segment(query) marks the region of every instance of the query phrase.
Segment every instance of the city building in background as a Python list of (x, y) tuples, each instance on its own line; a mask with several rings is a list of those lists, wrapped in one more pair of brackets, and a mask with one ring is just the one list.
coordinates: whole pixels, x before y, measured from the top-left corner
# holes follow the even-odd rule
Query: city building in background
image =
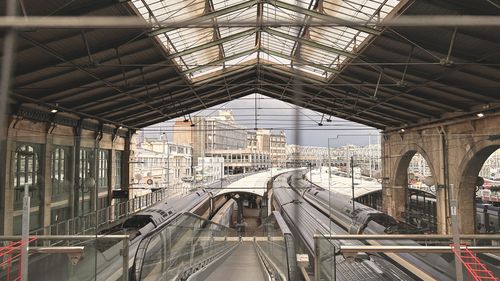
[(223, 176), (224, 166), (224, 159), (221, 157), (199, 157), (197, 165), (195, 171), (196, 171), (195, 178), (196, 181), (201, 181), (209, 183), (220, 180)]
[(499, 181), (500, 179), (500, 150), (496, 150), (485, 162), (479, 174), (479, 176), (493, 180)]
[(304, 146), (293, 144), (286, 146), (286, 167), (301, 167), (310, 165), (315, 166), (328, 165), (329, 160), (328, 147)]
[(173, 142), (175, 143), (191, 145), (193, 150), (193, 163), (198, 163), (198, 157), (205, 157), (208, 151), (219, 150), (232, 150), (245, 149), (247, 146), (247, 133), (246, 129), (235, 122), (232, 111), (226, 110), (220, 110), (217, 116), (205, 117), (196, 116), (189, 119), (177, 120), (173, 127)]
[(249, 130), (247, 133), (248, 145), (248, 149), (253, 152), (261, 152), (268, 153), (270, 158), (270, 167), (286, 167), (286, 135), (282, 130), (278, 132), (273, 132), (269, 130), (257, 129), (259, 130)]
[(270, 155), (269, 152), (256, 151), (252, 151), (247, 148), (245, 149), (232, 150), (228, 149), (216, 150), (211, 150), (205, 154), (209, 157), (221, 157), (224, 161), (224, 174), (234, 174), (252, 172), (267, 169), (271, 167)]
[[(151, 140), (145, 139), (139, 143), (134, 151), (134, 157), (132, 162), (133, 178), (133, 186), (138, 189), (134, 189), (134, 194), (144, 193), (144, 190), (168, 187), (171, 188), (177, 188), (183, 185), (184, 182), (192, 177), (192, 149), (189, 145), (169, 143), (166, 139), (158, 140)], [(142, 192), (140, 188), (145, 188)]]

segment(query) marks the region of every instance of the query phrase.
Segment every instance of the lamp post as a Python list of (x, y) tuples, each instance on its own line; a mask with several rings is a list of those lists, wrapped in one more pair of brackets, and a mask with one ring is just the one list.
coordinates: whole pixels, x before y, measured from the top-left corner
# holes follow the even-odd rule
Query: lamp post
[(351, 168), (352, 187), (352, 214), (354, 219), (355, 204), (355, 200), (354, 202), (355, 197), (354, 188), (355, 183), (354, 182), (354, 156), (351, 156), (350, 162)]

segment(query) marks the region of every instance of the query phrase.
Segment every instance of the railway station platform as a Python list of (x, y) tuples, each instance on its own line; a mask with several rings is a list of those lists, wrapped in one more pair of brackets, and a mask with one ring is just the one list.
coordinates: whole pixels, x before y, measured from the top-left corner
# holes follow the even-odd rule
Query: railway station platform
[[(500, 240), (500, 235), (489, 234), (475, 235), (461, 235), (459, 247), (454, 246), (453, 235), (409, 235), (378, 233), (350, 234), (338, 224), (301, 197), (289, 183), (301, 185), (289, 177), (297, 177), (303, 180), (306, 170), (284, 170), (272, 176), (267, 173), (259, 173), (260, 178), (267, 178), (273, 189), (273, 211), (258, 224), (251, 233), (238, 232), (233, 226), (219, 224), (190, 212), (180, 212), (169, 221), (156, 227), (144, 226), (137, 232), (124, 222), (122, 232), (102, 233), (91, 235), (32, 235), (29, 241), (28, 277), (33, 280), (224, 280), (297, 280), (358, 280), (365, 278), (376, 280), (391, 280), (394, 276), (401, 280), (456, 280), (449, 267), (438, 264), (440, 255), (455, 256), (462, 266), (464, 276), (489, 272), (493, 277), (500, 272), (500, 266), (492, 267), (498, 260), (500, 246), (492, 242)], [(11, 272), (14, 276), (19, 270), (19, 256), (11, 256), (26, 245), (3, 246), (2, 251), (18, 248), (12, 251), (2, 252)], [(252, 180), (242, 178), (231, 183), (243, 188), (245, 183), (254, 182), (257, 175), (251, 175)], [(485, 270), (470, 266), (469, 255), (481, 258), (474, 263), (480, 263)], [(22, 238), (17, 236), (0, 237), (5, 245)], [(429, 263), (437, 265), (434, 273), (426, 271)], [(153, 210), (162, 204), (168, 205), (175, 202), (160, 202), (149, 207)], [(46, 268), (56, 264), (58, 269), (46, 272)], [(402, 271), (393, 265), (398, 264), (408, 269)], [(0, 278), (7, 280), (6, 271), (2, 271)], [(443, 270), (449, 274), (436, 277)], [(384, 254), (386, 258), (381, 258), (380, 254)]]

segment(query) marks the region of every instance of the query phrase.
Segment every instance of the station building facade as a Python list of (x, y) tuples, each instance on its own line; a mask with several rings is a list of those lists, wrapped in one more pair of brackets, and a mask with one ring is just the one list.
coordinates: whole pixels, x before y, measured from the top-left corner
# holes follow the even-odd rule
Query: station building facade
[(4, 235), (16, 235), (21, 233), (22, 211), (24, 188), (28, 186), (31, 203), (30, 210), (30, 230), (35, 231), (70, 218), (87, 214), (94, 210), (106, 207), (113, 203), (112, 190), (126, 188), (130, 177), (128, 165), (131, 154), (132, 132), (117, 126), (100, 123), (92, 119), (81, 119), (69, 113), (53, 112), (37, 107), (24, 106), (10, 119), (7, 131), (6, 157), (0, 160), (4, 169), (0, 169), (1, 215), (0, 233)]

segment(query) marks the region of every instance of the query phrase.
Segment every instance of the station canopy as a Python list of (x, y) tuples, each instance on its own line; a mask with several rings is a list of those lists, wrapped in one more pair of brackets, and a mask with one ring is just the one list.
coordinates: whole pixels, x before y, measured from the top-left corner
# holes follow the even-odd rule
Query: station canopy
[[(35, 0), (25, 0), (22, 9), (23, 16), (139, 16), (155, 28), (61, 28), (20, 30), (12, 92), (12, 114), (52, 122), (52, 117), (25, 105), (34, 104), (111, 124), (139, 128), (181, 116), (254, 93), (258, 93), (326, 114), (385, 130), (389, 130), (443, 121), (483, 111), (496, 111), (498, 106), (500, 51), (499, 28), (495, 26), (440, 26), (419, 24), (412, 26), (383, 25), (385, 21), (405, 16), (454, 15), (476, 15), (499, 16), (500, 10), (486, 1), (466, 0), (462, 1), (346, 0), (186, 0), (134, 0), (130, 1), (104, 0), (44, 1), (44, 6)], [(55, 121), (73, 124), (59, 115)]]

